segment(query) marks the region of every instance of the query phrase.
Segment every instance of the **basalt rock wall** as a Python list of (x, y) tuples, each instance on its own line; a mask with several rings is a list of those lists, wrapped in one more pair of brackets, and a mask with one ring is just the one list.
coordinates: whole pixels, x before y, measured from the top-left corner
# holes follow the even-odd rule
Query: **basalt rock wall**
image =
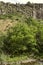
[(29, 3), (29, 2), (26, 4), (14, 4), (8, 3), (0, 2), (0, 15), (2, 15), (9, 14), (7, 15), (12, 14), (13, 14), (17, 12), (19, 12), (26, 15), (28, 17), (29, 16), (30, 18), (30, 16), (37, 19), (43, 19), (43, 4), (39, 3), (41, 4), (34, 3), (33, 5), (33, 3)]

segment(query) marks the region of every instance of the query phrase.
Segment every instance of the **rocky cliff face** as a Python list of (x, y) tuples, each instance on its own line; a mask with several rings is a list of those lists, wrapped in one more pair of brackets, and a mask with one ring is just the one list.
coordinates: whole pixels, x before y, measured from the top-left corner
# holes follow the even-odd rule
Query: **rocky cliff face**
[(28, 17), (29, 16), (30, 18), (30, 16), (34, 18), (41, 19), (43, 19), (43, 4), (32, 4), (28, 2), (27, 4), (12, 4), (8, 3), (0, 2), (0, 15), (4, 15), (9, 14), (7, 15), (12, 14), (16, 13), (14, 12), (19, 12), (26, 15)]
[[(39, 19), (43, 19), (43, 4), (34, 4), (33, 7), (34, 8), (33, 11), (33, 18), (34, 16)], [(35, 13), (34, 14), (34, 12), (35, 12)]]

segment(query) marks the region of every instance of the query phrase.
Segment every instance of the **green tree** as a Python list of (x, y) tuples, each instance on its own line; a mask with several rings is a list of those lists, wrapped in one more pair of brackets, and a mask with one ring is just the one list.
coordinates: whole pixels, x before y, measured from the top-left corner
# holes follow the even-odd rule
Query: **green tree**
[(8, 33), (6, 38), (4, 40), (4, 50), (9, 54), (19, 54), (17, 53), (21, 54), (20, 53), (22, 54), (24, 52), (31, 52), (32, 50), (32, 46), (33, 48), (36, 42), (35, 41), (35, 40), (33, 32), (30, 31), (32, 30), (28, 27), (27, 23), (19, 22), (16, 24), (14, 25), (16, 26), (14, 26), (9, 29), (8, 28)]

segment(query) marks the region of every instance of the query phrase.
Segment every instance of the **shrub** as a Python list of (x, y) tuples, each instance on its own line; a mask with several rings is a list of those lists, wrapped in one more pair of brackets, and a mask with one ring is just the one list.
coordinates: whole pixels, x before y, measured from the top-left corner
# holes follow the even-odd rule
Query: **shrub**
[(8, 32), (7, 36), (4, 40), (4, 50), (9, 54), (13, 54), (11, 55), (18, 54), (22, 54), (24, 52), (31, 52), (32, 51), (32, 47), (34, 47), (35, 43), (34, 34), (31, 33), (34, 33), (30, 31), (32, 30), (28, 27), (27, 23), (19, 22), (17, 24), (8, 30)]

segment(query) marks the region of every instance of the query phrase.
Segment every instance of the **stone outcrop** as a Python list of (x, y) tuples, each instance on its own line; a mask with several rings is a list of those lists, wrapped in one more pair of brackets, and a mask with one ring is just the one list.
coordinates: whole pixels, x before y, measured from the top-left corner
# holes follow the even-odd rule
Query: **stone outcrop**
[(43, 4), (39, 4), (35, 3), (35, 4), (27, 2), (29, 3), (25, 4), (14, 4), (8, 3), (0, 2), (0, 15), (10, 14), (14, 14), (15, 12), (19, 12), (23, 14), (25, 14), (25, 15), (30, 17), (30, 16), (34, 18), (41, 19), (43, 19)]

